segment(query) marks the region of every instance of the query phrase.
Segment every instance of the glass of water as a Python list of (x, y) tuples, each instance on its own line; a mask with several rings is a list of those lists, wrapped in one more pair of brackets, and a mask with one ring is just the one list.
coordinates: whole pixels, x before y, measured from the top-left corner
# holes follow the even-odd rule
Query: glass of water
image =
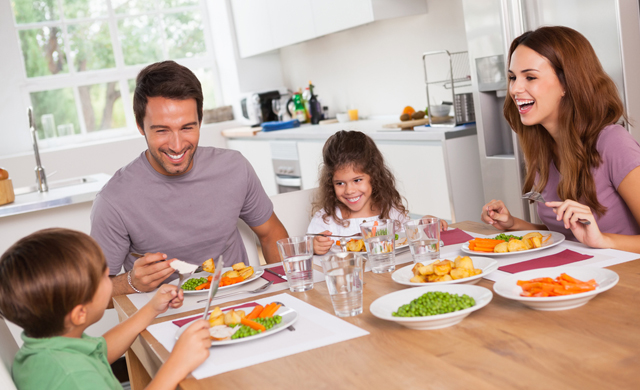
[(288, 281), (290, 291), (295, 292), (300, 292), (309, 290), (313, 288), (313, 270), (312, 266), (313, 248), (313, 237), (309, 236), (304, 236), (300, 237), (294, 237), (278, 240), (277, 245), (278, 249)]
[(363, 309), (363, 259), (360, 254), (343, 252), (324, 257), (322, 261), (322, 265), (335, 314), (340, 317), (354, 316), (362, 313)]
[(424, 217), (424, 218), (409, 221), (404, 224), (406, 236), (408, 240), (414, 263), (426, 261), (431, 261), (439, 258), (440, 254), (440, 226), (439, 219), (434, 217)]
[(365, 242), (365, 246), (368, 254), (368, 260), (371, 266), (372, 273), (385, 273), (395, 270), (395, 221), (390, 219), (382, 219), (384, 220), (365, 222), (360, 225), (361, 231)]

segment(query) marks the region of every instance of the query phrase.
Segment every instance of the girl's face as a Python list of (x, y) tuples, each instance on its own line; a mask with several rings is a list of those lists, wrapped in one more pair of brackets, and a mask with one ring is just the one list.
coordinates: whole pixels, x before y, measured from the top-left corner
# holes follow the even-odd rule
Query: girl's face
[(339, 169), (334, 173), (333, 178), (334, 191), (339, 201), (348, 207), (351, 211), (349, 218), (353, 218), (370, 217), (372, 213), (371, 200), (372, 189), (370, 176), (365, 173), (354, 171), (352, 166)]
[(520, 44), (513, 53), (508, 73), (509, 81), (509, 94), (518, 107), (521, 120), (524, 125), (531, 126), (538, 124), (542, 125), (554, 138), (557, 133), (559, 109), (560, 102), (564, 94), (564, 90), (553, 68), (547, 59), (528, 47)]

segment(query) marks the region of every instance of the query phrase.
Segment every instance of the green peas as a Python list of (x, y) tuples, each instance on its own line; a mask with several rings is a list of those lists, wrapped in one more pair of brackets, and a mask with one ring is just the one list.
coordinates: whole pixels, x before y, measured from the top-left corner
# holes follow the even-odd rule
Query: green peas
[[(262, 332), (262, 331), (254, 329), (243, 324), (234, 334), (230, 339), (237, 339), (252, 336)], [(282, 321), (282, 316), (276, 315), (270, 318), (258, 318), (251, 320), (261, 324), (268, 330)]]
[(461, 296), (456, 294), (451, 294), (444, 292), (428, 292), (410, 302), (411, 303), (400, 306), (397, 311), (392, 313), (392, 316), (401, 317), (411, 317), (435, 315), (448, 313), (465, 309), (475, 305), (474, 299), (465, 294)]
[(191, 291), (195, 290), (196, 287), (207, 282), (207, 278), (202, 277), (200, 278), (192, 278), (187, 280), (183, 283), (181, 288), (184, 290)]

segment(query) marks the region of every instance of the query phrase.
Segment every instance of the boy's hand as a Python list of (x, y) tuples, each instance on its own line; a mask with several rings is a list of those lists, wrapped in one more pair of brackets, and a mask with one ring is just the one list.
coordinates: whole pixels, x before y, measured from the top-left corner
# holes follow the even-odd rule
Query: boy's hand
[(169, 284), (165, 284), (160, 286), (160, 287), (156, 293), (150, 301), (149, 304), (158, 314), (164, 313), (169, 307), (174, 308), (178, 308), (183, 304), (184, 298), (184, 292), (176, 286)]
[(179, 371), (183, 378), (205, 361), (209, 355), (209, 349), (211, 346), (211, 342), (209, 330), (210, 326), (208, 321), (200, 319), (195, 321), (185, 330), (177, 341), (166, 363), (174, 370)]
[[(334, 243), (333, 239), (329, 237), (315, 236), (313, 242), (313, 247), (315, 255), (323, 255), (327, 253), (333, 245)], [(324, 231), (319, 234), (331, 235), (333, 233), (329, 231)]]
[(145, 292), (151, 291), (158, 287), (163, 281), (175, 271), (174, 269), (170, 267), (170, 261), (166, 261), (167, 255), (159, 252), (157, 253), (147, 253), (141, 258), (137, 259), (134, 263), (133, 270), (131, 276), (133, 285), (139, 290)]

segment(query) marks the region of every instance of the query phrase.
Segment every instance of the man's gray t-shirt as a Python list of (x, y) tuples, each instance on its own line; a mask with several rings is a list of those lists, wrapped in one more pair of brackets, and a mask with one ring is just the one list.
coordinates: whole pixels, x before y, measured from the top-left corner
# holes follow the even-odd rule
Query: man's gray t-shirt
[(225, 266), (240, 262), (248, 263), (242, 239), (236, 225), (239, 217), (252, 227), (266, 223), (272, 214), (273, 206), (249, 162), (238, 151), (208, 147), (198, 147), (194, 156), (192, 169), (184, 174), (177, 176), (162, 175), (151, 166), (144, 153), (116, 173), (98, 194), (94, 202), (91, 214), (91, 235), (100, 245), (105, 254), (111, 275), (118, 275), (124, 262), (125, 271), (131, 269), (136, 259), (129, 253), (161, 252), (167, 254), (167, 259), (176, 258), (196, 265), (223, 254)]

